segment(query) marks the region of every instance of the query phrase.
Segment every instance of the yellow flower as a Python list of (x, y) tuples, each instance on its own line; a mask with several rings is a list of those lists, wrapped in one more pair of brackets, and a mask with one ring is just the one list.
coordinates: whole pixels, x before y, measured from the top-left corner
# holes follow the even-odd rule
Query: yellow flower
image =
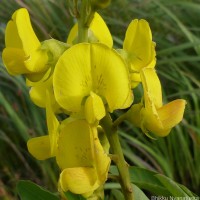
[(46, 65), (48, 58), (46, 51), (40, 49), (41, 44), (40, 43), (32, 28), (28, 12), (25, 8), (21, 8), (15, 12), (12, 16), (12, 20), (8, 22), (5, 33), (5, 41), (6, 47), (3, 51), (2, 55), (3, 61), (9, 73), (13, 75), (26, 74), (27, 78), (34, 81), (41, 79), (45, 73), (47, 69)]
[(62, 190), (65, 191), (69, 190), (74, 193), (83, 195), (87, 196), (92, 194), (94, 190), (103, 185), (106, 180), (110, 164), (110, 159), (105, 152), (99, 140), (98, 136), (97, 127), (89, 125), (86, 120), (80, 120), (69, 118), (66, 120), (64, 120), (60, 126), (57, 120), (50, 110), (47, 113), (47, 119), (49, 132), (49, 136), (44, 136), (33, 138), (28, 141), (28, 149), (31, 154), (38, 159), (41, 160), (47, 159), (51, 157), (56, 156), (56, 160), (58, 164), (62, 171), (59, 182)]
[(90, 123), (94, 123), (96, 119), (98, 121), (105, 116), (105, 112), (104, 105), (111, 112), (116, 109), (121, 109), (129, 107), (133, 100), (132, 91), (131, 91), (129, 78), (126, 66), (123, 60), (115, 51), (102, 44), (98, 43), (94, 44), (82, 43), (73, 46), (61, 56), (57, 63), (53, 77), (53, 83), (56, 100), (61, 107), (70, 112), (80, 112), (83, 106), (85, 110), (86, 118)]
[(60, 185), (63, 191), (69, 190), (76, 194), (81, 194), (85, 196), (90, 195), (99, 187), (104, 184), (107, 178), (107, 174), (109, 169), (110, 163), (110, 159), (104, 151), (97, 134), (97, 128), (89, 125), (85, 120), (75, 120), (66, 124), (61, 130), (58, 142), (58, 149), (56, 157), (57, 163), (61, 167), (62, 171), (60, 175)]
[(132, 122), (135, 126), (139, 126), (147, 135), (148, 131), (153, 133), (158, 136), (163, 137), (169, 134), (172, 128), (176, 125), (182, 120), (184, 112), (186, 101), (181, 99), (175, 100), (163, 106), (162, 99), (162, 95), (160, 82), (158, 77), (154, 69), (150, 68), (145, 68), (141, 70), (141, 78), (143, 86), (144, 94), (144, 107), (142, 103), (133, 105), (127, 115), (128, 116), (128, 120)]
[(143, 19), (139, 20), (135, 18), (130, 24), (127, 29), (123, 45), (123, 50), (120, 51), (122, 55), (125, 59), (129, 65), (130, 70), (132, 79), (132, 87), (136, 87), (139, 82), (141, 82), (140, 75), (140, 70), (146, 67), (154, 68), (156, 63), (156, 59), (155, 44), (152, 40), (152, 35), (151, 30), (147, 21)]
[[(89, 26), (88, 36), (89, 42), (99, 42), (104, 44), (111, 48), (113, 46), (113, 42), (112, 37), (108, 28), (106, 24), (99, 14), (95, 12), (94, 17)], [(78, 43), (76, 42), (78, 31), (78, 24), (76, 23), (72, 28), (69, 34), (67, 41), (67, 43), (72, 45)]]

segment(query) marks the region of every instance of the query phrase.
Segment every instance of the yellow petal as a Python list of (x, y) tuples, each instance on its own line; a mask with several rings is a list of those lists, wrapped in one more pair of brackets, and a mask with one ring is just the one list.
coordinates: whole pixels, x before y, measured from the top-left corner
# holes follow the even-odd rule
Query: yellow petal
[(95, 169), (94, 168), (84, 167), (76, 167), (74, 168), (68, 168), (64, 169), (60, 175), (60, 184), (63, 191), (67, 191), (68, 190), (72, 192), (73, 193), (77, 194), (92, 193), (90, 192), (98, 188), (99, 186), (96, 182), (97, 178)]
[(158, 136), (161, 137), (167, 136), (170, 132), (172, 128), (176, 125), (182, 120), (186, 102), (184, 101), (186, 100), (179, 99), (177, 100), (175, 100), (165, 105), (157, 110), (153, 109), (144, 109), (143, 112), (143, 124), (144, 128)]
[(37, 50), (33, 51), (35, 52), (30, 53), (28, 57), (24, 60), (24, 63), (27, 69), (32, 72), (36, 73), (41, 72), (45, 72), (48, 68), (50, 66), (46, 65), (46, 64), (48, 60), (47, 52), (43, 50), (39, 50), (41, 49)]
[[(129, 107), (133, 100), (133, 97), (131, 100), (130, 97), (131, 87), (128, 73), (126, 64), (125, 64), (123, 60), (116, 51), (110, 49), (104, 45), (100, 44), (92, 44), (91, 47), (91, 62), (92, 70), (93, 84), (94, 92), (105, 99), (108, 105), (109, 109), (110, 112), (114, 111), (113, 110), (122, 108)], [(127, 100), (128, 98), (130, 100), (128, 102)]]
[(107, 180), (107, 176), (111, 161), (107, 154), (105, 153), (103, 148), (99, 140), (97, 132), (97, 128), (95, 127), (91, 128), (93, 129), (94, 145), (94, 152), (95, 166), (98, 177), (98, 181), (99, 185), (103, 185), (106, 180)]
[(28, 56), (40, 46), (40, 43), (32, 28), (29, 15), (27, 10), (24, 8), (20, 8), (22, 9), (18, 9), (14, 14), (13, 13), (12, 20), (9, 21), (7, 27), (6, 26), (5, 39), (6, 47), (14, 47), (23, 49), (26, 56)]
[(46, 91), (47, 89), (51, 89), (52, 88), (53, 90), (52, 82), (52, 78), (51, 78), (46, 81), (40, 84), (33, 87), (32, 86), (29, 93), (31, 98), (31, 99), (36, 105), (40, 107), (44, 107), (45, 109), (46, 105)]
[[(43, 82), (41, 82), (32, 87), (31, 88), (29, 92), (31, 99), (34, 103), (35, 104), (40, 107), (45, 108), (46, 106), (47, 99), (46, 92), (48, 89), (49, 93), (49, 97), (51, 100), (51, 106), (52, 106), (54, 111), (58, 111), (59, 109), (60, 108), (55, 99), (53, 88), (53, 77), (50, 77), (49, 79)], [(27, 83), (32, 85), (32, 83), (28, 81), (29, 82)]]
[(5, 43), (6, 47), (9, 47), (22, 49), (23, 47), (23, 46), (20, 36), (18, 32), (18, 29), (16, 21), (17, 15), (18, 17), (18, 19), (23, 17), (20, 16), (24, 14), (24, 11), (26, 14), (26, 9), (22, 8), (23, 9), (20, 9), (14, 12), (13, 16), (12, 14), (12, 19), (8, 22), (5, 30)]
[(53, 156), (55, 156), (56, 155), (52, 155), (51, 152), (49, 136), (43, 136), (39, 137), (33, 138), (29, 140), (28, 140), (27, 144), (28, 150), (31, 154), (32, 155), (37, 159), (40, 160), (44, 160), (49, 158)]
[(161, 137), (164, 136), (168, 135), (171, 129), (164, 129), (164, 127), (160, 118), (154, 105), (152, 103), (151, 107), (141, 109), (141, 116), (140, 114), (141, 120), (141, 128), (144, 133), (148, 134), (148, 132), (150, 132), (156, 135)]
[[(92, 32), (99, 42), (104, 44), (108, 46), (108, 47), (112, 47), (113, 46), (113, 42), (112, 37), (108, 28), (106, 24), (99, 14), (95, 12), (94, 17), (89, 27), (90, 30), (88, 33), (89, 35), (91, 30), (91, 32)], [(69, 44), (73, 44), (75, 40), (76, 43), (76, 41), (78, 30), (78, 26), (76, 23), (71, 30), (68, 37), (67, 42)], [(90, 35), (89, 38), (90, 40)]]
[(96, 37), (99, 41), (99, 42), (104, 44), (111, 48), (113, 46), (113, 42), (112, 37), (108, 28), (106, 24), (102, 18), (98, 13), (95, 13), (94, 18), (91, 23), (90, 26), (90, 28)]
[(91, 85), (92, 83), (90, 69), (91, 71), (90, 60), (90, 45), (84, 44), (79, 44), (73, 46), (69, 49), (61, 56), (56, 65), (53, 77), (53, 83), (54, 87), (55, 97), (58, 103), (64, 108), (69, 111), (75, 112), (79, 112), (81, 108), (81, 104), (84, 96), (88, 96), (91, 90)]
[(23, 51), (20, 49), (16, 48), (12, 48), (8, 47), (10, 48), (5, 48), (2, 53), (2, 56), (3, 62), (8, 72), (12, 75), (16, 75), (28, 73), (30, 72), (26, 67), (24, 63), (24, 59), (25, 55)]
[(94, 148), (93, 167), (81, 167), (65, 168), (61, 174), (60, 179), (61, 187), (62, 187), (64, 191), (69, 190), (77, 194), (84, 194), (84, 195), (93, 193), (93, 191), (97, 189), (99, 186), (103, 185), (107, 178), (107, 176), (110, 164), (110, 159), (104, 151), (102, 146), (101, 145), (97, 135), (97, 127), (93, 126), (95, 127), (91, 127), (92, 133), (92, 137)]
[(163, 106), (157, 110), (160, 119), (161, 119), (164, 129), (169, 129), (173, 127), (179, 123), (182, 120), (186, 103), (186, 101), (181, 99), (177, 99)]
[(161, 85), (158, 77), (155, 70), (151, 68), (143, 68), (145, 69), (141, 70), (141, 78), (143, 86), (144, 93), (145, 107), (151, 107), (152, 101), (156, 109), (161, 107), (162, 105), (162, 96)]
[(131, 87), (134, 88), (138, 86), (138, 85), (141, 81), (140, 73), (132, 73), (130, 74), (131, 78)]
[(142, 19), (140, 20), (136, 19), (132, 21), (128, 27), (124, 41), (123, 48), (128, 54), (128, 59), (131, 64), (131, 69), (134, 71), (138, 72), (143, 68), (145, 67), (149, 67), (153, 68), (155, 65), (155, 43), (152, 42), (152, 36), (150, 28), (148, 22)]
[(68, 36), (67, 40), (67, 44), (68, 44), (72, 45), (77, 43), (78, 31), (78, 23), (76, 23), (71, 29)]
[(91, 124), (92, 124), (102, 119), (105, 115), (105, 110), (104, 105), (101, 98), (97, 95), (95, 93), (91, 92), (89, 97), (87, 99), (85, 103), (85, 114), (87, 121)]
[(133, 103), (134, 97), (132, 90), (130, 90), (129, 95), (128, 95), (126, 100), (122, 106), (121, 105), (120, 109), (124, 109), (130, 107), (131, 104)]
[(56, 117), (52, 108), (52, 101), (50, 93), (47, 89), (46, 92), (46, 113), (47, 125), (48, 129), (49, 137), (51, 148), (51, 154), (54, 155), (56, 154), (57, 147), (57, 143), (59, 134), (58, 135), (59, 122)]
[(88, 123), (84, 120), (76, 120), (65, 124), (60, 131), (60, 133), (58, 141), (58, 145), (57, 156), (56, 155), (57, 162), (61, 169), (77, 167), (92, 167), (93, 165), (93, 156), (94, 149), (93, 151), (94, 145), (93, 147), (92, 133), (91, 129)]

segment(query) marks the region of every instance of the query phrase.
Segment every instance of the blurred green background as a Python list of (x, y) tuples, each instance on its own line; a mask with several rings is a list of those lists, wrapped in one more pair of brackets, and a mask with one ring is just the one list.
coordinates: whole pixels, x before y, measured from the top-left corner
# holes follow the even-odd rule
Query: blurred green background
[[(185, 114), (182, 123), (174, 128), (168, 137), (153, 140), (145, 136), (140, 130), (133, 127), (129, 123), (124, 123), (120, 130), (121, 141), (125, 156), (129, 164), (142, 167), (162, 173), (187, 187), (198, 195), (200, 195), (200, 83), (199, 79), (200, 75), (200, 0), (113, 0), (111, 6), (100, 12), (108, 25), (112, 34), (116, 48), (121, 48), (127, 26), (135, 18), (144, 18), (149, 22), (153, 35), (153, 39), (156, 43), (157, 55), (157, 64), (156, 68), (162, 83), (165, 103), (178, 98), (182, 98), (187, 100), (187, 104)], [(0, 199), (4, 200), (9, 199), (17, 199), (15, 187), (18, 180), (23, 179), (29, 179), (39, 184), (52, 191), (56, 191), (57, 187), (58, 169), (53, 159), (45, 161), (38, 161), (31, 157), (27, 151), (26, 142), (28, 138), (47, 133), (46, 127), (45, 114), (43, 110), (35, 106), (30, 100), (27, 88), (23, 76), (11, 77), (6, 71), (0, 59)], [(72, 16), (72, 8), (69, 1), (65, 0), (0, 0), (0, 54), (4, 47), (4, 33), (6, 25), (14, 11), (21, 7), (26, 7), (30, 13), (33, 27), (40, 41), (51, 38), (51, 37), (65, 42), (70, 29), (75, 22)], [(136, 102), (141, 96), (141, 86), (134, 90)], [(117, 111), (116, 116), (121, 113)]]

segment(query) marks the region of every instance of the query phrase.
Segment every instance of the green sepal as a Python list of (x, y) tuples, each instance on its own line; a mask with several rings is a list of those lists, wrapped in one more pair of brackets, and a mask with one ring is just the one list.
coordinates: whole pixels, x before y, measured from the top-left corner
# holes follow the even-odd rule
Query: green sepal
[(64, 194), (67, 199), (68, 200), (87, 200), (81, 195), (71, 193), (73, 192), (67, 191), (69, 192), (65, 192)]
[(65, 51), (71, 47), (71, 45), (59, 41), (54, 39), (48, 39), (50, 40), (46, 40), (41, 43), (41, 49), (46, 51), (48, 55), (48, 62), (47, 64), (51, 70), (48, 77), (47, 76), (46, 80), (53, 74), (55, 66), (57, 62), (60, 57)]
[(65, 51), (69, 48), (70, 48), (70, 45), (66, 43), (59, 41), (55, 39), (48, 39), (50, 40), (46, 40), (41, 43), (41, 47), (39, 47), (43, 50), (46, 50), (48, 54), (49, 60), (48, 64), (53, 65), (53, 64), (55, 65), (59, 58), (64, 52)]

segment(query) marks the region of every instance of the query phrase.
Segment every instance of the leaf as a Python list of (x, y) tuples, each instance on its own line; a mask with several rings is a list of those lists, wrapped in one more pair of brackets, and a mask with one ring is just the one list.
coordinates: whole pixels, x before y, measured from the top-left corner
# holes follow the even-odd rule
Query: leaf
[(67, 200), (85, 200), (85, 198), (80, 195), (74, 194), (69, 191), (67, 192), (65, 192), (65, 196), (67, 197)]
[[(160, 195), (170, 196), (171, 193), (165, 188), (155, 176), (157, 173), (153, 171), (148, 170), (143, 168), (137, 167), (130, 167), (129, 172), (130, 170), (130, 176), (131, 182), (135, 184), (137, 186), (142, 189), (144, 189), (152, 193), (159, 196)], [(115, 166), (111, 166), (110, 171), (112, 174), (117, 175), (118, 175), (118, 172), (116, 167)]]
[(189, 197), (179, 186), (178, 184), (171, 179), (163, 175), (159, 174), (155, 175), (156, 179), (157, 177), (158, 179), (174, 197)]
[(140, 188), (133, 184), (132, 186), (134, 195), (134, 199), (137, 200), (149, 200), (149, 199), (143, 192)]
[(139, 188), (144, 189), (151, 192), (152, 193), (156, 195), (162, 195), (169, 196), (170, 194), (167, 189), (160, 184), (160, 182), (155, 176), (157, 173), (153, 171), (148, 170), (143, 168), (135, 167), (130, 167), (130, 174), (131, 182), (138, 186)]
[(125, 200), (125, 199), (121, 191), (116, 189), (115, 189), (111, 191), (111, 195), (112, 195), (114, 200)]
[[(130, 167), (129, 169), (131, 182), (135, 184), (138, 188), (144, 189), (150, 192), (151, 194), (159, 196), (163, 196), (170, 197), (168, 196), (181, 197), (195, 197), (195, 193), (194, 195), (189, 189), (182, 185), (177, 183), (171, 179), (161, 174), (156, 173), (156, 172), (145, 169), (138, 167)], [(111, 166), (110, 168), (110, 172), (114, 175), (118, 175), (118, 172), (116, 166)], [(119, 187), (116, 184), (115, 188)]]
[(53, 200), (59, 200), (59, 199), (55, 194), (51, 193), (50, 192), (35, 184), (30, 181), (26, 181), (22, 180), (23, 181), (19, 181), (17, 185), (17, 192), (19, 195), (21, 200)]
[(197, 195), (193, 193), (186, 187), (184, 185), (178, 184), (181, 189), (190, 197), (195, 197), (196, 196), (197, 198)]
[[(132, 185), (132, 186), (134, 197), (135, 200), (149, 200), (148, 198), (143, 192), (140, 188), (133, 184)], [(116, 200), (125, 200), (124, 196), (120, 190), (114, 189), (113, 189), (111, 193), (113, 199)]]

